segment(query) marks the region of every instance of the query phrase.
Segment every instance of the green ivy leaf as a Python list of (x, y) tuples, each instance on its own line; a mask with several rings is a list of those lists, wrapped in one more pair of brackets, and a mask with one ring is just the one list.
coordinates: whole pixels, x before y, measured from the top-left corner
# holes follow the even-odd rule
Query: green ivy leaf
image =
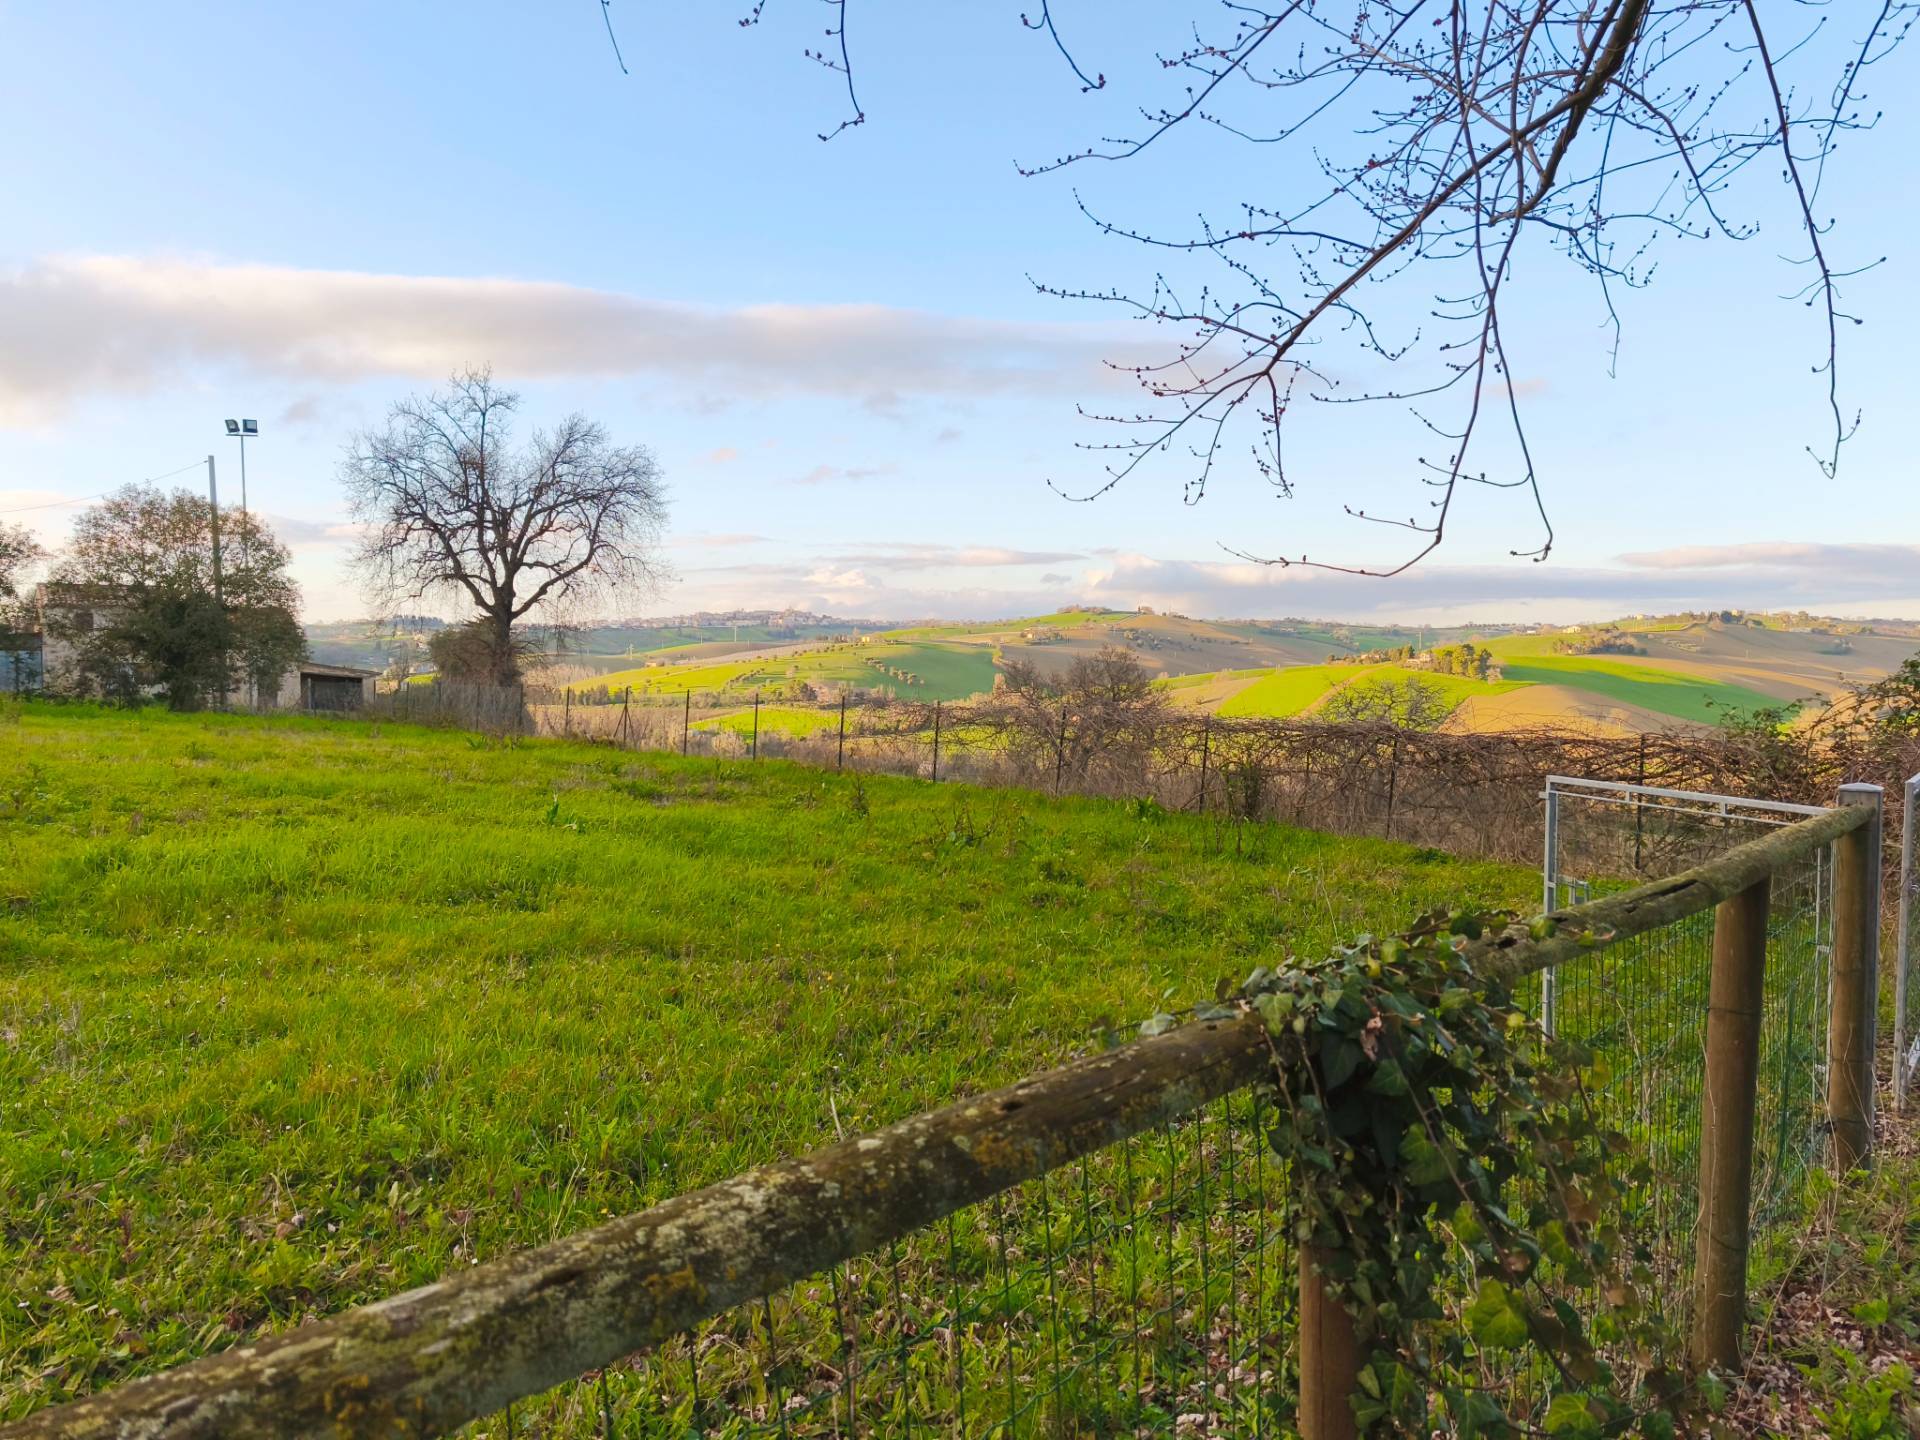
[(1570, 1440), (1596, 1440), (1602, 1433), (1601, 1427), (1582, 1396), (1570, 1393), (1563, 1393), (1555, 1396), (1548, 1409), (1544, 1422), (1547, 1432), (1551, 1435), (1570, 1437)]
[(1526, 1317), (1517, 1304), (1512, 1292), (1498, 1280), (1487, 1278), (1481, 1282), (1475, 1299), (1465, 1312), (1469, 1333), (1476, 1342), (1489, 1349), (1512, 1349), (1523, 1345), (1529, 1336)]
[(1373, 1093), (1388, 1096), (1403, 1096), (1409, 1092), (1409, 1085), (1400, 1064), (1393, 1057), (1386, 1057), (1379, 1061), (1372, 1076), (1368, 1080), (1366, 1088)]
[(1449, 1168), (1445, 1155), (1428, 1137), (1420, 1124), (1416, 1121), (1403, 1135), (1401, 1149), (1406, 1179), (1415, 1187), (1436, 1184), (1447, 1179)]
[(1364, 1056), (1362, 1049), (1354, 1040), (1341, 1036), (1337, 1038), (1330, 1037), (1322, 1047), (1323, 1081), (1330, 1090), (1341, 1086), (1354, 1074)]

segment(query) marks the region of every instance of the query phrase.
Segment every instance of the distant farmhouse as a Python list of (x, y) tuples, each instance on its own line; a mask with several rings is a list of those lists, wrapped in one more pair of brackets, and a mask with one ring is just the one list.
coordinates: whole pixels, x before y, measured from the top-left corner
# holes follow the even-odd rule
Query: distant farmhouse
[[(126, 601), (126, 590), (113, 586), (48, 583), (37, 586), (29, 629), (0, 633), (0, 690), (9, 693), (44, 692), (57, 695), (85, 695), (94, 688), (81, 663), (79, 638), (114, 623)], [(376, 670), (306, 661), (288, 668), (272, 694), (255, 693), (247, 682), (236, 681), (234, 700), (246, 708), (327, 711), (358, 710), (373, 696)]]

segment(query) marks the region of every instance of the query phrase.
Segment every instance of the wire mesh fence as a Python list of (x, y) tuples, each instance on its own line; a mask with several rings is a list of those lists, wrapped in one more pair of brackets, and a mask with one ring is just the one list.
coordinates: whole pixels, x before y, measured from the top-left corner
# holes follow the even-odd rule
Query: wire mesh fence
[[(1158, 690), (1118, 701), (998, 692), (964, 701), (922, 701), (851, 689), (826, 699), (813, 692), (471, 685), (442, 681), (402, 684), (374, 698), (374, 715), (464, 726), (501, 736), (552, 736), (722, 760), (783, 758), (823, 768), (1035, 789), (1044, 793), (1149, 798), (1165, 808), (1210, 814), (1230, 823), (1273, 821), (1347, 834), (1380, 836), (1490, 858), (1525, 861), (1538, 855), (1538, 796), (1548, 774), (1577, 774), (1640, 787), (1761, 793), (1801, 802), (1822, 801), (1842, 779), (1879, 778), (1893, 791), (1920, 756), (1920, 738), (1886, 750), (1833, 747), (1783, 756), (1780, 745), (1748, 735), (1690, 727), (1624, 738), (1563, 729), (1469, 733), (1423, 731), (1385, 723), (1266, 717), (1226, 718), (1174, 705)], [(1628, 854), (1590, 873), (1660, 875), (1680, 864), (1701, 833), (1668, 830), (1665, 812), (1645, 804), (1635, 811)]]
[(1296, 1273), (1289, 1183), (1265, 1139), (1269, 1105), (1259, 1089), (1242, 1089), (1212, 1103), (1189, 1119), (1139, 1135), (957, 1213), (879, 1251), (798, 1282), (668, 1342), (467, 1427), (477, 1437), (717, 1437), (988, 1436), (1278, 1436), (1286, 1433), (1296, 1387)]
[[(577, 1437), (1280, 1436), (1330, 1394), (1342, 1403), (1367, 1383), (1360, 1364), (1337, 1376), (1301, 1337), (1305, 1296), (1324, 1314), (1328, 1292), (1296, 1249), (1312, 1231), (1268, 1134), (1282, 1123), (1283, 1057), (1261, 1022), (1230, 1005), (1148, 1039), (734, 1179), (403, 1295), (34, 1417), (7, 1432), (44, 1438), (127, 1432), (140, 1416), (201, 1417), (189, 1435), (285, 1434), (289, 1417), (407, 1417), (406, 1433)], [(1747, 1219), (1776, 1224), (1817, 1153), (1821, 1115), (1809, 1084), (1826, 1052), (1814, 1038), (1829, 969), (1849, 1050), (1864, 1053), (1872, 1022), (1864, 986), (1842, 1004), (1840, 980), (1868, 963), (1878, 811), (1848, 805), (1714, 858), (1700, 871), (1596, 899), (1545, 928), (1487, 933), (1477, 973), (1521, 978), (1558, 963), (1558, 1025), (1609, 1065), (1592, 1097), (1651, 1173), (1626, 1193), (1625, 1230), (1657, 1280), (1657, 1301), (1679, 1322), (1745, 1290), (1744, 1269), (1689, 1296), (1696, 1221), (1708, 1255), (1747, 1248)], [(1757, 1147), (1742, 1140), (1736, 1236), (1721, 1230), (1724, 1175), (1700, 1183), (1703, 1123), (1721, 1146), (1738, 1094), (1701, 1104), (1713, 927), (1764, 883), (1772, 903), (1765, 926), (1729, 927), (1726, 948), (1767, 983), (1758, 1047)], [(1490, 1344), (1460, 1359), (1522, 1432), (1545, 1432), (1560, 1362)], [(1865, 1097), (1828, 1090), (1827, 1129), (1864, 1128)], [(1459, 1285), (1437, 1284), (1431, 1298), (1457, 1313), (1475, 1301), (1458, 1239)], [(1714, 1013), (1730, 1004), (1715, 957)], [(1617, 883), (1604, 874), (1578, 883), (1588, 891)], [(1838, 896), (1847, 924), (1827, 929)], [(1860, 1156), (1835, 1152), (1839, 1174)], [(1549, 885), (1571, 883), (1549, 863)]]

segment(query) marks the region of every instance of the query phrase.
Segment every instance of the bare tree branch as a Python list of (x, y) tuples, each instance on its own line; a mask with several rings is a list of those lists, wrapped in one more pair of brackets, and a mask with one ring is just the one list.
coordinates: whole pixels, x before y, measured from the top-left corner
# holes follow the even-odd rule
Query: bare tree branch
[[(1142, 389), (1140, 409), (1092, 413), (1118, 433), (1084, 448), (1107, 457), (1101, 478), (1067, 498), (1095, 499), (1162, 456), (1188, 466), (1184, 498), (1195, 504), (1220, 473), (1257, 475), (1285, 497), (1299, 490), (1287, 467), (1282, 430), (1305, 409), (1378, 402), (1401, 406), (1449, 447), (1416, 463), (1426, 511), (1402, 518), (1346, 507), (1357, 520), (1417, 535), (1411, 552), (1380, 562), (1348, 564), (1233, 548), (1243, 558), (1377, 575), (1398, 574), (1441, 545), (1462, 482), (1529, 493), (1540, 536), (1511, 553), (1544, 560), (1553, 544), (1501, 305), (1538, 250), (1557, 252), (1596, 280), (1618, 363), (1618, 292), (1650, 283), (1659, 240), (1717, 237), (1741, 243), (1759, 231), (1729, 211), (1736, 185), (1757, 160), (1777, 159), (1809, 243), (1811, 279), (1794, 297), (1824, 310), (1830, 442), (1811, 453), (1829, 477), (1858, 421), (1842, 411), (1838, 367), (1842, 280), (1829, 255), (1830, 224), (1813, 209), (1838, 138), (1877, 122), (1863, 107), (1866, 72), (1900, 46), (1920, 14), (1920, 1), (1738, 0), (1209, 0), (1180, 47), (1153, 57), (1177, 92), (1139, 105), (1141, 127), (1020, 168), (1029, 175), (1133, 158), (1185, 127), (1292, 156), (1272, 198), (1243, 201), (1229, 222), (1202, 219), (1194, 234), (1169, 235), (1083, 210), (1103, 235), (1134, 241), (1201, 275), (1196, 297), (1190, 275), (1159, 274), (1144, 292), (1035, 282), (1042, 294), (1105, 305), (1183, 336), (1163, 362), (1121, 367)], [(1063, 40), (1053, 0), (1019, 20), (1058, 49), (1083, 93), (1109, 88), (1105, 69), (1090, 76)], [(833, 8), (837, 54), (807, 53), (843, 78), (852, 114), (831, 135), (863, 121), (846, 40), (848, 0), (821, 0)], [(1386, 294), (1399, 315), (1424, 302), (1429, 318), (1412, 337), (1393, 337), (1374, 316)], [(1335, 380), (1385, 363), (1416, 368), (1408, 383), (1362, 388)], [(1344, 344), (1360, 366), (1308, 364), (1306, 347)], [(1322, 183), (1300, 195), (1293, 174), (1307, 167)], [(741, 23), (761, 21), (764, 0)]]

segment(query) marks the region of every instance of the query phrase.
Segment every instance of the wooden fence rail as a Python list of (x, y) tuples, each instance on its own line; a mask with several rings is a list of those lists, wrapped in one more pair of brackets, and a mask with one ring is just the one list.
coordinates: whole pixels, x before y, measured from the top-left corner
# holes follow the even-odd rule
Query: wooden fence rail
[[(0, 1426), (3, 1440), (211, 1440), (215, 1437), (431, 1437), (673, 1336), (745, 1302), (898, 1240), (951, 1214), (1098, 1150), (1168, 1123), (1270, 1074), (1272, 1050), (1258, 1020), (1249, 1017), (1189, 1024), (790, 1161), (769, 1165), (604, 1225), (401, 1294)], [(1467, 955), (1479, 973), (1505, 983), (1717, 907), (1702, 1164), (1702, 1230), (1696, 1344), (1706, 1361), (1735, 1360), (1744, 1305), (1747, 1179), (1753, 1166), (1752, 1002), (1764, 956), (1764, 892), (1771, 875), (1840, 840), (1836, 895), (1860, 913), (1838, 916), (1834, 976), (1871, 972), (1877, 807), (1854, 803), (1774, 832), (1683, 874), (1551, 914), (1552, 926), (1515, 926), (1477, 941)], [(1309, 1440), (1342, 1440), (1355, 1432), (1350, 1406), (1362, 1350), (1308, 1255), (1301, 1266), (1302, 1432)], [(1871, 984), (1834, 1002), (1835, 1055), (1870, 1054)], [(1837, 1163), (1846, 1168), (1865, 1159), (1857, 1082), (1830, 1091)]]

